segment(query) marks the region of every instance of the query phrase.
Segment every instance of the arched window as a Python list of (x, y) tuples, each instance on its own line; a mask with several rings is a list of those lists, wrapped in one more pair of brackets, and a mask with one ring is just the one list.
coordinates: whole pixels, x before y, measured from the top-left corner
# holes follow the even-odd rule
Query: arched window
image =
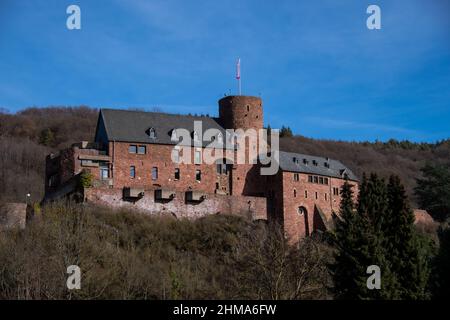
[(302, 216), (305, 215), (306, 215), (307, 211), (305, 207), (301, 206), (299, 206), (298, 209), (298, 214)]
[(296, 189), (293, 190), (294, 196), (295, 197), (297, 197), (297, 193)]

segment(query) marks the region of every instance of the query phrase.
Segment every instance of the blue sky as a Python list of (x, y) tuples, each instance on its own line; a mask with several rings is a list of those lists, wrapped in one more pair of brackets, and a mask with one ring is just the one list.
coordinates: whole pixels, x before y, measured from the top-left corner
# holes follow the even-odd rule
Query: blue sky
[[(57, 0), (0, 0), (0, 106), (13, 112), (29, 106), (72, 105), (86, 105), (97, 107), (162, 109), (167, 112), (217, 114), (217, 100), (225, 94), (236, 93), (235, 66), (236, 58), (241, 57), (242, 89), (244, 94), (261, 96), (264, 102), (265, 122), (273, 127), (290, 126), (295, 133), (311, 137), (346, 140), (405, 139), (416, 141), (434, 141), (450, 137), (450, 1), (426, 0), (366, 1), (356, 0), (312, 1), (256, 1), (234, 0), (208, 1), (186, 0), (182, 1), (94, 0), (73, 1)], [(66, 25), (66, 9), (72, 3), (81, 7), (82, 30), (67, 30)], [(367, 30), (367, 6), (375, 3), (381, 7), (382, 30)]]

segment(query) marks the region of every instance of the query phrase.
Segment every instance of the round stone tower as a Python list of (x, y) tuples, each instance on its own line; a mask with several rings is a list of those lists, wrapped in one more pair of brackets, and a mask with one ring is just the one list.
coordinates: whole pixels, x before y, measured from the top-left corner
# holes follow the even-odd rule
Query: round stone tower
[(263, 128), (263, 117), (262, 102), (261, 98), (252, 96), (227, 96), (219, 100), (219, 115), (222, 125), (225, 129), (241, 129), (246, 130), (251, 128), (257, 130)]

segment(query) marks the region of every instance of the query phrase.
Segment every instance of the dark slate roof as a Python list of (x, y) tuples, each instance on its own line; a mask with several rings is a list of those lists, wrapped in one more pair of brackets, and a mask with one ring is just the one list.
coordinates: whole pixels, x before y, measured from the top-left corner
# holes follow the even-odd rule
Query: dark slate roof
[[(176, 145), (177, 142), (171, 140), (172, 129), (186, 129), (192, 134), (194, 130), (194, 121), (202, 121), (202, 134), (208, 129), (213, 128), (218, 130), (222, 133), (225, 143), (226, 131), (218, 122), (218, 119), (205, 116), (197, 116), (170, 114), (157, 112), (152, 112), (110, 109), (101, 109), (100, 117), (102, 117), (105, 127), (108, 140), (142, 143), (147, 143)], [(151, 139), (148, 133), (150, 128), (154, 129), (156, 133), (156, 139)], [(211, 141), (204, 141), (203, 146), (209, 145)]]
[[(307, 173), (339, 178), (343, 178), (346, 172), (350, 180), (359, 181), (355, 174), (338, 160), (296, 153), (280, 151), (279, 160), (280, 168), (284, 171)], [(325, 166), (325, 162), (329, 164), (329, 167)], [(317, 162), (317, 166), (313, 164)]]

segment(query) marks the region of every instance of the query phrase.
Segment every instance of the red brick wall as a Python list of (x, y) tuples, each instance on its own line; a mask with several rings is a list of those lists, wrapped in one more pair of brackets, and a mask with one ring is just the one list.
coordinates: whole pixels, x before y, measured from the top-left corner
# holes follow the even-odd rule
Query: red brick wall
[[(109, 152), (113, 162), (113, 168), (112, 175), (115, 188), (132, 187), (142, 187), (161, 186), (180, 191), (185, 191), (189, 189), (202, 191), (210, 193), (214, 193), (216, 188), (216, 182), (220, 181), (222, 184), (226, 184), (226, 177), (217, 175), (217, 169), (215, 164), (177, 164), (171, 161), (171, 153), (174, 147), (173, 145), (137, 144), (146, 146), (146, 155), (129, 153), (128, 149), (131, 144), (136, 145), (135, 143), (117, 142), (110, 142)], [(152, 180), (152, 167), (158, 167), (158, 176), (157, 180)], [(130, 166), (135, 166), (136, 172), (136, 176), (134, 179), (130, 177)], [(180, 169), (180, 180), (174, 180), (175, 167)], [(201, 181), (196, 181), (196, 170), (201, 170)], [(195, 148), (190, 148), (192, 163), (194, 160), (194, 152)], [(202, 152), (205, 149), (201, 148)]]
[[(296, 241), (318, 229), (323, 227), (319, 217), (315, 217), (315, 205), (319, 206), (323, 211), (327, 219), (331, 219), (332, 212), (338, 213), (340, 202), (340, 195), (333, 195), (333, 187), (341, 188), (344, 183), (343, 179), (332, 178), (328, 177), (329, 181), (327, 185), (308, 182), (308, 174), (299, 173), (299, 181), (294, 181), (294, 172), (283, 172), (283, 189), (282, 187), (284, 225), (286, 234), (292, 241)], [(305, 207), (306, 211), (306, 215), (300, 215), (297, 209), (301, 206)], [(357, 193), (357, 187), (354, 187), (355, 201)], [(308, 196), (304, 197), (307, 190)], [(296, 192), (296, 196), (294, 196), (294, 189)]]
[(256, 129), (263, 129), (263, 114), (262, 101), (259, 97), (245, 96), (228, 96), (219, 100), (219, 114), (222, 124), (225, 129), (241, 129), (246, 130), (251, 128)]

